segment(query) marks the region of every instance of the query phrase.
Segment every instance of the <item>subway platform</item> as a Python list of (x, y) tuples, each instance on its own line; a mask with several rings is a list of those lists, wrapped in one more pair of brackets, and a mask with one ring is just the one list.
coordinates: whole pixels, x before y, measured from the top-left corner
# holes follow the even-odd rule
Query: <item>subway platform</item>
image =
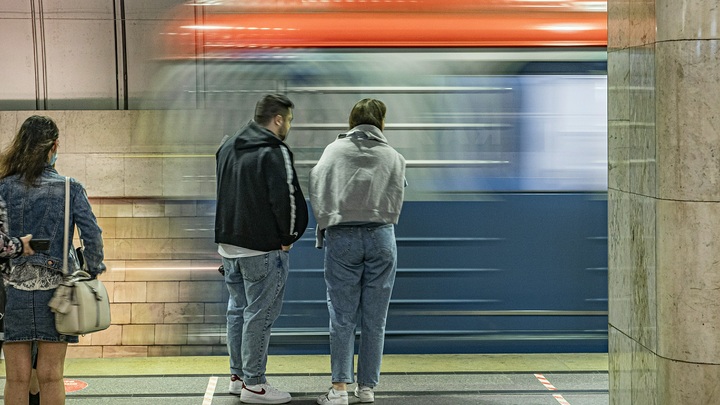
[[(376, 389), (376, 405), (603, 405), (608, 404), (608, 354), (564, 354), (415, 355), (386, 355), (383, 360), (381, 383)], [(218, 405), (241, 404), (240, 398), (228, 393), (228, 357), (205, 356), (201, 357), (178, 357), (67, 359), (65, 372), (67, 397), (66, 404), (89, 405)], [(268, 380), (271, 384), (292, 394), (292, 404), (310, 405), (315, 403), (315, 398), (330, 387), (329, 356), (315, 355), (270, 356), (268, 363)], [(4, 389), (4, 364), (1, 370), (0, 389)], [(351, 394), (350, 404), (359, 403)]]

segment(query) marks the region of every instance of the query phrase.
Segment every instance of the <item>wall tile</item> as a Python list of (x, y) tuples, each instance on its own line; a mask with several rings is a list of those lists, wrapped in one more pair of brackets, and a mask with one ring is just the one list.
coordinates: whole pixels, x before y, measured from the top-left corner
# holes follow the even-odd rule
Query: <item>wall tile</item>
[(219, 260), (219, 256), (217, 252), (217, 245), (212, 238), (199, 238), (195, 239), (172, 239), (172, 258), (175, 259), (198, 260)]
[(164, 159), (160, 153), (156, 155), (126, 155), (123, 160), (125, 166), (124, 179), (125, 189), (123, 195), (127, 197), (157, 197), (162, 195), (163, 185), (162, 167)]
[(73, 358), (103, 358), (103, 351), (104, 351), (102, 346), (86, 346), (68, 345), (67, 350), (66, 358), (72, 359)]
[(123, 260), (132, 258), (132, 246), (130, 240), (124, 239), (114, 239), (108, 238), (104, 240), (104, 254), (106, 260)]
[(156, 325), (155, 338), (155, 344), (160, 345), (183, 345), (188, 344), (188, 325), (182, 324), (167, 324), (165, 325)]
[(59, 150), (58, 155), (58, 159), (55, 166), (59, 174), (73, 178), (78, 181), (86, 187), (87, 187), (87, 162), (88, 156), (74, 153), (61, 153)]
[(128, 324), (131, 322), (131, 312), (132, 304), (128, 303), (126, 304), (111, 304), (111, 321), (113, 325), (117, 325)]
[(11, 142), (18, 130), (17, 117), (17, 112), (13, 111), (0, 111), (0, 146), (4, 149)]
[[(121, 344), (122, 326), (117, 324), (112, 324), (109, 328), (103, 331), (96, 332), (88, 335), (91, 339), (92, 345), (98, 346), (119, 345)], [(113, 323), (116, 321), (113, 318)]]
[(659, 359), (657, 355), (637, 342), (631, 342), (632, 347), (631, 387), (632, 387), (631, 398), (628, 404), (639, 405), (657, 405), (657, 392), (659, 388), (658, 384), (657, 371), (658, 367), (657, 363)]
[(202, 323), (204, 319), (204, 303), (188, 303), (182, 302), (180, 303), (166, 303), (165, 306), (163, 316), (163, 323), (170, 324), (179, 324)]
[(608, 14), (608, 50), (611, 51), (630, 47), (630, 0), (610, 0), (607, 2)]
[(165, 216), (170, 217), (195, 217), (197, 213), (197, 202), (193, 200), (170, 200), (165, 202)]
[(624, 49), (608, 52), (607, 68), (608, 70), (608, 110), (607, 112), (609, 121), (626, 121), (630, 119), (630, 49)]
[(119, 282), (115, 287), (113, 302), (119, 303), (126, 302), (136, 303), (139, 302), (146, 302), (146, 282)]
[(659, 194), (662, 198), (675, 200), (720, 201), (720, 130), (720, 114), (716, 114), (720, 104), (720, 93), (708, 89), (714, 89), (720, 81), (720, 41), (677, 41), (657, 44), (657, 66), (658, 82), (663, 84), (658, 89), (658, 172)]
[(626, 192), (630, 192), (630, 153), (629, 140), (630, 134), (629, 121), (609, 121), (608, 126), (608, 188)]
[(122, 162), (117, 154), (131, 152), (133, 140), (131, 135), (136, 124), (136, 112), (127, 110), (99, 110), (90, 112), (79, 110), (67, 111), (66, 128), (66, 140), (68, 149), (76, 153), (83, 153), (92, 156), (107, 156), (106, 163), (112, 160)]
[(205, 306), (204, 321), (203, 323), (207, 325), (210, 324), (226, 324), (227, 320), (226, 314), (227, 310), (227, 303), (206, 303)]
[(131, 324), (155, 324), (163, 322), (164, 303), (133, 303), (131, 310)]
[(630, 53), (629, 102), (630, 110), (629, 157), (630, 161), (629, 172), (629, 186), (631, 192), (647, 196), (657, 196), (656, 173), (656, 156), (655, 109), (655, 51), (653, 45), (630, 49)]
[(132, 238), (139, 239), (143, 238), (148, 239), (166, 239), (170, 237), (169, 229), (170, 219), (165, 217), (161, 217), (157, 218), (134, 218), (132, 221)]
[(634, 286), (632, 285), (633, 273), (631, 250), (631, 222), (630, 215), (631, 207), (629, 194), (610, 189), (608, 193), (608, 266), (609, 270), (608, 275), (608, 321), (611, 326), (626, 334), (630, 334), (633, 325), (632, 318), (633, 309), (635, 301), (634, 296)]
[(658, 285), (657, 289), (658, 305), (658, 317), (663, 321), (658, 325), (659, 341), (658, 354), (671, 359), (689, 362), (720, 364), (720, 306), (720, 221), (720, 203), (661, 201), (658, 206)]
[(213, 346), (208, 346), (186, 345), (181, 347), (181, 352), (183, 356), (209, 356), (214, 355), (215, 351)]
[(193, 271), (191, 274), (193, 280), (214, 281), (223, 280), (223, 276), (218, 272), (218, 268), (222, 263), (222, 262), (218, 254), (218, 259), (214, 261), (198, 261), (193, 264)]
[(116, 232), (117, 218), (108, 218), (97, 216), (97, 220), (98, 224), (102, 230), (102, 238), (116, 238)]
[(162, 346), (157, 345), (148, 347), (147, 353), (148, 357), (161, 357), (182, 356), (182, 351), (181, 346)]
[(718, 23), (720, 19), (720, 10), (715, 1), (701, 0), (657, 0), (657, 33), (658, 41), (693, 40), (701, 39), (705, 40), (712, 39), (717, 39), (720, 35)]
[(131, 251), (131, 258), (135, 260), (141, 260), (154, 259), (158, 260), (165, 259), (171, 259), (173, 256), (173, 239), (130, 239)]
[(150, 345), (154, 344), (155, 329), (155, 325), (122, 325), (122, 345), (126, 346), (141, 345)]
[(148, 351), (148, 346), (102, 346), (103, 351), (102, 356), (104, 358), (115, 358), (138, 357), (147, 357)]
[(656, 258), (656, 212), (657, 199), (635, 195), (630, 195), (630, 242), (631, 246), (630, 257), (631, 273), (628, 281), (633, 289), (631, 313), (631, 327), (629, 335), (638, 342), (651, 350), (657, 350), (657, 335)]
[(4, 0), (0, 5), (0, 19), (7, 19), (30, 20), (32, 17), (31, 10), (31, 4), (23, 0)]
[(202, 238), (214, 238), (214, 229), (215, 231), (214, 217), (175, 217), (169, 219), (169, 234), (176, 238), (185, 238), (189, 239)]
[(201, 302), (205, 303), (220, 302), (227, 302), (223, 299), (223, 295), (227, 290), (224, 280), (221, 278), (217, 281), (188, 281), (190, 282), (181, 281), (179, 285), (179, 300), (182, 302)]
[(147, 302), (153, 302), (174, 303), (178, 302), (178, 287), (179, 283), (175, 281), (169, 282), (147, 282)]
[(193, 196), (211, 198), (215, 198), (216, 189), (215, 170), (215, 158), (213, 154), (199, 155), (186, 158), (168, 158), (163, 160), (163, 196), (168, 197), (182, 197)]
[(629, 6), (629, 43), (630, 47), (639, 46), (650, 44), (656, 42), (656, 19), (655, 0), (631, 0)]
[(219, 325), (193, 324), (189, 324), (187, 327), (187, 344), (192, 345), (220, 345), (220, 340), (221, 330)]
[(116, 155), (98, 154), (87, 155), (86, 162), (86, 181), (85, 186), (89, 196), (97, 197), (104, 196), (123, 196), (125, 187), (124, 180), (124, 166), (123, 159)]
[(133, 216), (138, 218), (143, 217), (165, 217), (165, 203), (163, 200), (151, 199), (133, 200)]
[(116, 226), (115, 233), (115, 238), (122, 239), (131, 239), (134, 226), (134, 223), (140, 220), (135, 218), (129, 217), (123, 218), (114, 218)]
[[(128, 200), (120, 199), (111, 199), (106, 199), (97, 200), (97, 205), (100, 207), (99, 216), (106, 217), (133, 217), (133, 208), (132, 204)], [(92, 202), (95, 206), (95, 202), (91, 200), (91, 204)]]
[(137, 281), (168, 281), (191, 280), (193, 271), (192, 266), (192, 262), (188, 260), (135, 260), (128, 262), (126, 270), (128, 280)]
[(717, 383), (720, 379), (720, 364), (705, 364), (689, 363), (668, 359), (658, 358), (659, 367), (658, 374), (657, 404), (720, 404), (720, 391)]

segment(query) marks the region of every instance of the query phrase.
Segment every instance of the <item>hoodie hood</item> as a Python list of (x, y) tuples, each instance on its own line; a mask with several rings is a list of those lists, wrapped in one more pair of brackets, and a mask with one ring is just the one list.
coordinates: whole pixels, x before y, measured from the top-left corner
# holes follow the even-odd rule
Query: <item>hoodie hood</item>
[(247, 125), (238, 131), (234, 141), (234, 148), (239, 150), (244, 149), (254, 149), (267, 146), (277, 146), (285, 143), (279, 139), (268, 129), (259, 125), (252, 119)]
[(373, 125), (362, 124), (355, 127), (346, 133), (340, 134), (337, 139), (349, 137), (372, 140), (387, 144), (387, 140), (384, 136), (381, 130)]

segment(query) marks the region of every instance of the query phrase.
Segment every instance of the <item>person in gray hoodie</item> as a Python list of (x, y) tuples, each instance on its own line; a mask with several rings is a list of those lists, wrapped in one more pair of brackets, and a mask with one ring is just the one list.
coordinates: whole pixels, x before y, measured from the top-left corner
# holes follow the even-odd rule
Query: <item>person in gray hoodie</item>
[(397, 251), (394, 230), (399, 218), (403, 202), (405, 182), (405, 158), (388, 144), (383, 132), (387, 108), (383, 102), (375, 99), (363, 99), (354, 106), (349, 117), (350, 132), (341, 134), (324, 151), (316, 166), (311, 170), (309, 192), (311, 205), (317, 221), (316, 236), (316, 247), (325, 247), (324, 271), (330, 319), (330, 340), (332, 388), (316, 400), (318, 404), (348, 404), (347, 384), (354, 383), (354, 346), (356, 325), (360, 324), (361, 338), (358, 354), (357, 386), (354, 392), (361, 402), (374, 402), (374, 387), (378, 384), (383, 350), (386, 319), (397, 267)]

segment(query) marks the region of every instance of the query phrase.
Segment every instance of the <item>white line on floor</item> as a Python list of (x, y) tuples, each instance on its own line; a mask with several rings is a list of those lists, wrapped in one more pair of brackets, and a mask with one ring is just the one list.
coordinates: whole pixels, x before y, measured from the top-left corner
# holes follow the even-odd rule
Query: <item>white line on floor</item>
[(212, 402), (213, 396), (217, 385), (218, 377), (216, 376), (212, 376), (209, 380), (202, 405), (210, 405)]

